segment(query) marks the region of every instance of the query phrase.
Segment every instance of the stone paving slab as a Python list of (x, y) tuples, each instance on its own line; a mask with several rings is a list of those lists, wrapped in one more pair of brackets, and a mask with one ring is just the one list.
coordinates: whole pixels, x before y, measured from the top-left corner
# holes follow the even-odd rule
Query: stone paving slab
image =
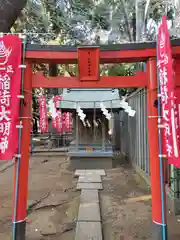
[(77, 184), (76, 188), (79, 189), (91, 189), (102, 190), (103, 189), (102, 184), (103, 183), (77, 183)]
[(75, 240), (102, 240), (102, 234), (101, 223), (99, 222), (78, 222), (76, 226)]
[(101, 183), (101, 176), (97, 174), (85, 175), (87, 174), (79, 176), (79, 178), (78, 182), (87, 183), (91, 182), (94, 183)]
[(87, 170), (85, 170), (85, 174), (89, 175), (94, 174), (99, 174), (101, 176), (105, 176), (106, 174), (104, 170), (102, 169), (91, 169), (93, 170), (89, 169)]
[(99, 199), (98, 190), (92, 190), (82, 189), (80, 197), (80, 203), (99, 203)]
[(85, 169), (77, 169), (74, 174), (76, 177), (80, 176), (85, 174)]
[(84, 222), (88, 221), (93, 222), (100, 222), (101, 220), (100, 214), (100, 210), (99, 203), (80, 203), (79, 207), (78, 220), (78, 221), (82, 221)]

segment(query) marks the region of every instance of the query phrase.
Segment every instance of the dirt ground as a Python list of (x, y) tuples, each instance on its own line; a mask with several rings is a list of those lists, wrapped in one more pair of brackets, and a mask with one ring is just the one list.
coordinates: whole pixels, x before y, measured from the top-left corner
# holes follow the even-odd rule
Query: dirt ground
[[(75, 223), (79, 204), (79, 197), (80, 193), (75, 188), (77, 179), (74, 178), (73, 173), (69, 170), (66, 156), (55, 156), (53, 153), (51, 156), (37, 157), (32, 157), (30, 161), (29, 182), (28, 210), (27, 227), (27, 240), (74, 240)], [(101, 211), (103, 222), (103, 230), (104, 240), (131, 240), (138, 239), (151, 240), (151, 208), (150, 191), (144, 181), (126, 164), (124, 164), (115, 169), (107, 170), (107, 174), (103, 179), (104, 190), (100, 192), (101, 207)], [(11, 240), (11, 213), (13, 168), (11, 167), (0, 173), (0, 240)], [(169, 222), (169, 240), (180, 240), (180, 221), (178, 221), (178, 217), (174, 218), (170, 214), (168, 218)]]
[[(104, 240), (151, 240), (152, 238), (151, 231), (152, 227), (151, 212), (151, 202), (150, 189), (147, 188), (147, 185), (141, 177), (127, 164), (120, 165), (118, 168), (106, 171), (107, 175), (104, 178), (103, 182), (104, 190), (100, 193), (101, 199), (101, 209), (103, 221), (103, 230)], [(180, 240), (180, 216), (174, 217), (169, 212), (168, 217), (168, 232), (169, 240)]]
[[(72, 172), (68, 171), (68, 163), (65, 156), (53, 156), (49, 157), (32, 157), (30, 161), (29, 182), (28, 210), (27, 227), (27, 240), (74, 240), (74, 234), (75, 224), (79, 203), (79, 197), (80, 193), (76, 191), (76, 180), (73, 175)], [(1, 188), (0, 197), (0, 239), (5, 240), (11, 239), (11, 215), (12, 193), (12, 175), (13, 169), (12, 167), (0, 173), (0, 190)]]

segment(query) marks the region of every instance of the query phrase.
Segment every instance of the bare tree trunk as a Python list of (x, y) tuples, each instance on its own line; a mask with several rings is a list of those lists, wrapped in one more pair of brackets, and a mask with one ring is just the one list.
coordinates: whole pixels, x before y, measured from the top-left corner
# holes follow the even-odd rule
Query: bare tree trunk
[(151, 0), (146, 0), (146, 2), (144, 14), (143, 28), (143, 34), (145, 32), (146, 26), (148, 15), (149, 10), (151, 2)]
[(140, 39), (140, 25), (139, 18), (140, 20), (139, 15), (139, 0), (136, 0), (135, 6), (136, 18), (136, 41), (138, 42)]
[(125, 1), (123, 0), (121, 0), (122, 6), (124, 12), (124, 16), (126, 25), (127, 32), (129, 37), (129, 41), (132, 42), (133, 40), (133, 38), (131, 30), (131, 25), (129, 21), (128, 13)]
[(135, 8), (133, 14), (132, 22), (133, 34), (132, 32), (133, 37), (133, 41), (136, 42), (137, 29), (136, 20), (136, 13)]
[(14, 23), (20, 14), (22, 9), (26, 6), (27, 0), (0, 0), (0, 32), (9, 32), (11, 27), (12, 27)]

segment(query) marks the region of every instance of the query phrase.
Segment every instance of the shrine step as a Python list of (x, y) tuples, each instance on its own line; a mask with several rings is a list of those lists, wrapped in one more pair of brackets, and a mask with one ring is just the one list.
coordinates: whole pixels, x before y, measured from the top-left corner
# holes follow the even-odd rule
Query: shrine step
[(78, 176), (84, 175), (86, 170), (84, 169), (76, 169), (74, 174), (75, 176), (76, 177), (80, 177)]
[(89, 182), (91, 183), (77, 183), (77, 184), (76, 188), (80, 190), (83, 189), (91, 189), (92, 190), (93, 189), (98, 190), (102, 190), (103, 189), (102, 184), (103, 183), (93, 183)]
[(95, 169), (97, 170), (91, 169), (87, 169), (89, 170), (85, 170), (85, 174), (89, 175), (92, 174), (99, 174), (101, 176), (105, 176), (106, 174), (104, 170), (102, 169)]
[(85, 169), (76, 169), (74, 175), (79, 177), (79, 176), (83, 175), (87, 174), (85, 175), (97, 174), (101, 176), (105, 176), (106, 175), (104, 170), (102, 169), (87, 169), (89, 170)]
[(101, 183), (101, 176), (95, 173), (91, 174), (87, 174), (79, 176), (78, 183), (91, 183), (89, 182), (94, 183)]
[(69, 156), (70, 164), (72, 170), (81, 169), (111, 169), (116, 166), (115, 165), (113, 159), (113, 157), (108, 157), (104, 156), (98, 157), (91, 156), (93, 157), (83, 157)]

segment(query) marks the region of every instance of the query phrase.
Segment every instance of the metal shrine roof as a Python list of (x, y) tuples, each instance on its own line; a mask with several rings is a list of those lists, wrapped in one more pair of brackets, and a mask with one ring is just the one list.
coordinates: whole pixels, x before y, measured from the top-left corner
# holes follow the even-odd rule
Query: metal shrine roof
[[(111, 44), (105, 45), (107, 44), (101, 45), (99, 46), (101, 51), (108, 51), (127, 50), (140, 50), (156, 48), (156, 42), (152, 42), (150, 41), (148, 42), (132, 42), (117, 44)], [(27, 44), (27, 51), (47, 51), (54, 52), (52, 51), (69, 52), (76, 52), (78, 47), (83, 47), (83, 45), (76, 46), (62, 45), (46, 45), (30, 44), (31, 43)], [(171, 45), (174, 46), (180, 46), (180, 39), (175, 39), (171, 40)], [(89, 45), (90, 47), (93, 46), (97, 46), (95, 45)], [(87, 46), (86, 44), (85, 46)]]
[(76, 101), (82, 109), (92, 109), (95, 107), (96, 109), (100, 109), (100, 103), (103, 102), (106, 108), (111, 108), (115, 109), (120, 108), (120, 99), (118, 89), (107, 88), (105, 89), (97, 88), (99, 89), (80, 89), (76, 88), (78, 89), (63, 89), (63, 95), (62, 93), (63, 100), (60, 107), (63, 109), (76, 109)]

